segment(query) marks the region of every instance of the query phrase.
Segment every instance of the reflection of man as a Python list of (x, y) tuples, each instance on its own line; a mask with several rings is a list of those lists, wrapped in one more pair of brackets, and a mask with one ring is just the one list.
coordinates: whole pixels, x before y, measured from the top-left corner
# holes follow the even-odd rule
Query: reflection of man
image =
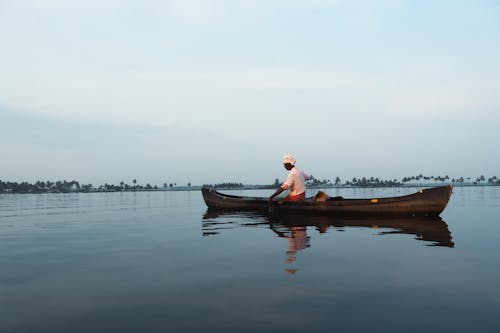
[(288, 246), (286, 263), (292, 263), (295, 259), (295, 254), (299, 251), (304, 249), (310, 246), (309, 242), (309, 238), (307, 235), (306, 230), (307, 230), (305, 226), (293, 226), (288, 228), (291, 230), (290, 236), (286, 237), (288, 241)]
[(290, 171), (286, 180), (278, 189), (278, 190), (269, 197), (269, 202), (272, 202), (273, 198), (281, 193), (286, 190), (290, 190), (290, 191), (287, 197), (285, 197), (284, 201), (301, 201), (305, 199), (305, 181), (311, 177), (302, 171), (294, 166), (296, 161), (292, 155), (285, 155), (282, 161), (284, 166), (286, 170)]
[[(273, 227), (272, 223), (271, 225), (272, 230), (277, 233), (279, 237), (286, 238), (288, 242), (288, 248), (286, 252), (287, 255), (285, 261), (288, 265), (294, 262), (296, 258), (295, 256), (297, 252), (306, 248), (310, 246), (309, 241), (310, 237), (307, 234), (307, 226), (292, 226), (286, 227), (287, 231), (280, 230)], [(289, 274), (296, 274), (297, 269), (289, 267), (284, 270)]]
[[(305, 249), (310, 247), (310, 238), (307, 234), (307, 226), (304, 224), (295, 224), (289, 221), (291, 223), (282, 223), (278, 220), (274, 222), (271, 218), (269, 221), (271, 230), (277, 234), (280, 238), (286, 238), (288, 243), (288, 247), (286, 253), (286, 258), (285, 260), (286, 264), (290, 264), (294, 262), (296, 258), (295, 256), (297, 252)], [(295, 274), (296, 269), (292, 268), (287, 268), (286, 271), (290, 274)]]

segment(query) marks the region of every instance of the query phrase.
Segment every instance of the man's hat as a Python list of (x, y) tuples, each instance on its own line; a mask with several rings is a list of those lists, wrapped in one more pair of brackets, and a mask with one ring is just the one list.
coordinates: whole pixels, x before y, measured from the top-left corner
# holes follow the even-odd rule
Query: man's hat
[(292, 155), (284, 155), (282, 160), (283, 164), (289, 163), (293, 165), (295, 164), (296, 160)]

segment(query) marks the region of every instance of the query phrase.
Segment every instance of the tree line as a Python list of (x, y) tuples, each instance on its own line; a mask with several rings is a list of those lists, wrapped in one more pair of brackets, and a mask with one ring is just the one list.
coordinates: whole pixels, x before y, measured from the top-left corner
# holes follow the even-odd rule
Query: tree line
[(391, 187), (408, 185), (412, 183), (448, 183), (460, 185), (461, 184), (472, 184), (476, 185), (480, 184), (487, 185), (500, 185), (500, 179), (495, 176), (487, 178), (483, 175), (475, 178), (467, 177), (451, 178), (447, 175), (443, 176), (426, 176), (419, 174), (420, 175), (403, 177), (401, 181), (394, 179), (385, 180), (374, 177), (367, 177), (357, 178), (355, 177), (342, 183), (341, 179), (337, 176), (333, 185), (330, 180), (319, 180), (311, 176), (311, 179), (306, 182), (306, 185), (310, 187), (335, 186), (375, 187)]
[(230, 182), (222, 182), (224, 183), (212, 184), (205, 184), (201, 186), (204, 187), (209, 187), (219, 189), (239, 189), (244, 188), (244, 185), (242, 183)]
[(84, 193), (89, 192), (105, 192), (128, 191), (142, 191), (159, 190), (158, 186), (149, 184), (145, 185), (138, 185), (135, 178), (132, 185), (127, 184), (122, 181), (118, 185), (106, 183), (98, 186), (94, 186), (91, 184), (81, 184), (77, 180), (67, 181), (66, 180), (60, 181), (38, 181), (34, 183), (5, 181), (0, 180), (0, 193), (59, 193), (82, 192)]
[[(164, 183), (162, 188), (155, 185), (148, 184), (144, 185), (137, 184), (137, 180), (133, 179), (132, 184), (128, 184), (123, 181), (116, 185), (107, 183), (97, 186), (90, 184), (81, 184), (75, 180), (68, 181), (64, 180), (60, 181), (36, 181), (35, 183), (6, 181), (0, 180), (0, 193), (58, 193), (81, 192), (106, 192), (129, 191), (150, 191), (170, 189), (172, 190), (178, 188), (177, 183)], [(306, 182), (306, 186), (310, 188), (343, 186), (360, 187), (389, 187), (409, 185), (413, 183), (448, 183), (458, 185), (462, 184), (485, 185), (500, 185), (500, 179), (495, 176), (487, 178), (483, 175), (474, 178), (468, 177), (451, 178), (447, 175), (443, 176), (425, 176), (420, 174), (416, 176), (409, 176), (403, 177), (401, 181), (394, 179), (385, 180), (374, 177), (368, 177), (355, 178), (343, 181), (337, 176), (333, 182), (328, 179), (319, 179), (312, 176)], [(233, 182), (225, 182), (216, 184), (204, 184), (203, 186), (221, 189), (241, 189), (247, 187), (241, 183)], [(272, 184), (257, 185), (252, 188), (265, 189), (273, 189), (278, 187), (282, 184), (277, 177)], [(191, 189), (191, 183), (189, 182), (183, 188)]]

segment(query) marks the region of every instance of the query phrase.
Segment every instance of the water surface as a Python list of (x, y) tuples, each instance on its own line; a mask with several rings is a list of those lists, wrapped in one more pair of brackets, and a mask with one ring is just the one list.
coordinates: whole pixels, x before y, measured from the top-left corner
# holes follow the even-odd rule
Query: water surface
[[(273, 217), (240, 213), (221, 214), (207, 210), (199, 192), (153, 192), (72, 194), (0, 195), (0, 332), (202, 332), (332, 332), (422, 332), (436, 330), (443, 332), (500, 332), (500, 219), (500, 187), (455, 188), (449, 205), (439, 219), (420, 219), (417, 224), (407, 220), (328, 219), (317, 217)], [(328, 189), (329, 194), (347, 197), (373, 197), (408, 194), (416, 189)], [(235, 194), (268, 196), (270, 191), (227, 191)]]

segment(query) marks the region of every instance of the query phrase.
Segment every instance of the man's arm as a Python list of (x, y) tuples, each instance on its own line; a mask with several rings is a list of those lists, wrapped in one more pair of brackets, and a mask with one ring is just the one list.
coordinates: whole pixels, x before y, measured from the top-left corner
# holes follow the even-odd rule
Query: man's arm
[(275, 197), (280, 194), (285, 190), (280, 186), (276, 191), (276, 192), (271, 195), (268, 200), (270, 202), (272, 202), (274, 197)]
[(285, 182), (278, 188), (274, 194), (269, 197), (269, 201), (270, 203), (273, 199), (275, 197), (284, 191), (290, 189), (293, 183), (293, 177), (292, 173), (289, 173)]

